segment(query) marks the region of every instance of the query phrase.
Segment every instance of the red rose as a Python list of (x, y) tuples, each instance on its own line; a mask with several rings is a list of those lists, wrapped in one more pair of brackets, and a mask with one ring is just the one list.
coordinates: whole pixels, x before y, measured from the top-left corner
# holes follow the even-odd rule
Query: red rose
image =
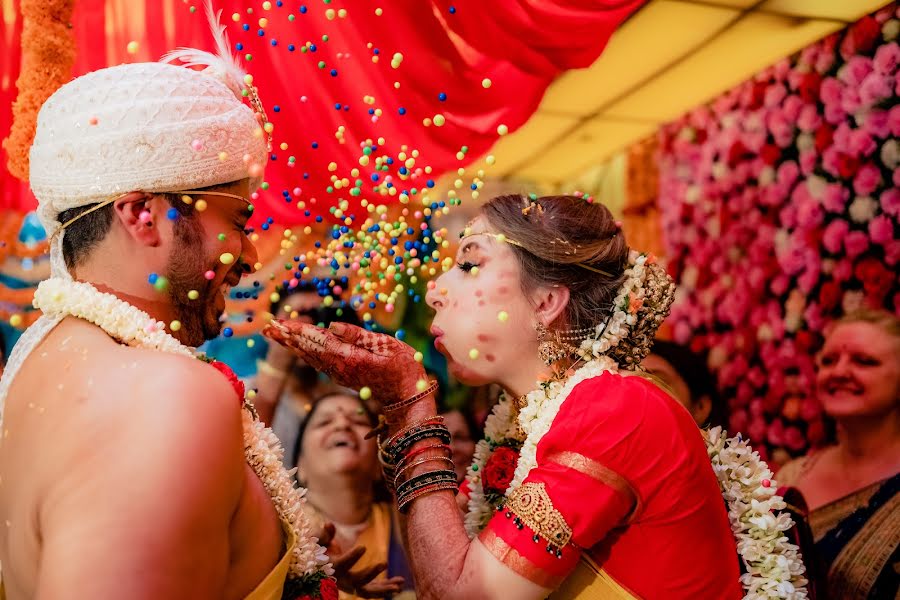
[(822, 286), (819, 293), (819, 303), (821, 308), (824, 313), (828, 313), (832, 311), (840, 304), (843, 293), (840, 285), (834, 281), (827, 281)]
[(894, 281), (894, 276), (879, 260), (872, 258), (868, 258), (857, 263), (854, 272), (855, 277), (862, 283), (866, 294), (876, 300), (879, 304), (891, 289)]
[(813, 334), (809, 331), (803, 330), (796, 333), (795, 342), (799, 351), (806, 352), (811, 349), (815, 341)]
[(748, 154), (748, 149), (741, 141), (735, 141), (729, 149), (727, 159), (728, 165), (733, 168), (744, 156)]
[(754, 83), (752, 89), (747, 108), (752, 109), (760, 108), (763, 104), (766, 92), (768, 86), (767, 82), (760, 81)]
[(819, 89), (823, 78), (815, 71), (810, 71), (803, 76), (799, 84), (798, 89), (799, 96), (807, 103), (812, 103), (817, 101), (819, 96)]
[(228, 380), (237, 395), (240, 402), (243, 402), (245, 395), (245, 388), (244, 383), (240, 380), (229, 366), (219, 361), (213, 360), (209, 364), (223, 374)]
[(505, 493), (513, 478), (519, 456), (517, 451), (505, 446), (501, 446), (495, 450), (487, 462), (484, 467), (482, 478), (485, 492), (493, 492), (501, 495)]
[(816, 132), (815, 137), (815, 145), (817, 152), (821, 154), (826, 149), (832, 145), (834, 130), (829, 124), (823, 123)]
[(881, 27), (873, 16), (865, 16), (850, 27), (840, 45), (840, 54), (846, 60), (857, 54), (865, 54), (872, 50), (881, 36)]
[(331, 578), (327, 578), (320, 581), (320, 596), (322, 600), (338, 600), (339, 596), (338, 586), (335, 580)]
[(849, 155), (842, 153), (838, 153), (838, 172), (841, 178), (846, 179), (852, 178), (858, 171), (860, 164), (858, 159)]
[(760, 156), (767, 165), (774, 165), (781, 155), (781, 150), (776, 146), (772, 144), (767, 144), (760, 150)]

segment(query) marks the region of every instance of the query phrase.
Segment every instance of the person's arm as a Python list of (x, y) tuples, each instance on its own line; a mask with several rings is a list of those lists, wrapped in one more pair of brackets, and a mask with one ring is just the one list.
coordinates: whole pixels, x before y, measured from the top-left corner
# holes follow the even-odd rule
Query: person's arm
[(292, 369), (296, 363), (296, 358), (294, 354), (278, 344), (270, 344), (265, 360), (257, 362), (256, 394), (253, 403), (262, 422), (267, 426), (271, 427), (276, 409), (285, 388)]
[(237, 398), (227, 380), (211, 368), (180, 358), (168, 358), (164, 368), (152, 363), (120, 396), (124, 408), (102, 418), (73, 462), (74, 466), (48, 489), (37, 515), (42, 539), (42, 556), (35, 595), (40, 600), (66, 597), (147, 599), (166, 598), (224, 598), (229, 564), (229, 526), (241, 496), (244, 473), (241, 415)]

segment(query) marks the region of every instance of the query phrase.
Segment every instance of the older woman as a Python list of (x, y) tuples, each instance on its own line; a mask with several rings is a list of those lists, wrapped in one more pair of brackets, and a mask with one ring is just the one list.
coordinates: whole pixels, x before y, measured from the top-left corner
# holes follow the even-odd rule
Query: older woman
[(784, 466), (778, 474), (778, 483), (799, 488), (810, 510), (809, 519), (822, 569), (827, 571), (826, 591), (829, 598), (897, 598), (900, 576), (896, 567), (900, 562), (900, 319), (886, 312), (863, 311), (848, 315), (833, 324), (827, 332), (824, 345), (817, 359), (817, 390), (824, 410), (837, 424), (837, 443)]

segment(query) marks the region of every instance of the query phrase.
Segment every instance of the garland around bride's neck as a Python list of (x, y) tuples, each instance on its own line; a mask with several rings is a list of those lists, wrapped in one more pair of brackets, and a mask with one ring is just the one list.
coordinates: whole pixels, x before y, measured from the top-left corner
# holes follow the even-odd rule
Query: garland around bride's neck
[[(290, 562), (289, 579), (300, 580), (301, 588), (315, 590), (322, 579), (334, 575), (324, 549), (313, 536), (303, 508), (305, 489), (295, 487), (292, 474), (283, 467), (283, 448), (272, 430), (256, 419), (251, 405), (245, 401), (242, 412), (245, 459), (255, 472), (269, 494), (280, 518), (292, 528), (297, 540)], [(40, 283), (35, 293), (33, 305), (49, 317), (73, 316), (94, 324), (118, 341), (126, 345), (197, 358), (202, 358), (196, 352), (166, 332), (164, 324), (153, 319), (145, 312), (111, 294), (101, 292), (88, 283), (56, 278), (51, 278)]]

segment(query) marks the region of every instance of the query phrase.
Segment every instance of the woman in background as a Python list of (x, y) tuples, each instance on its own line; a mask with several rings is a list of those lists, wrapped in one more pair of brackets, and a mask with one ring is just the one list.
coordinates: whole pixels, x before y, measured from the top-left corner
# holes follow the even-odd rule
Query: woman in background
[(884, 311), (862, 311), (848, 315), (834, 323), (826, 332), (825, 343), (817, 359), (817, 393), (825, 412), (837, 424), (837, 444), (811, 453), (784, 466), (777, 475), (778, 483), (798, 488), (810, 509), (809, 519), (821, 568), (827, 572), (824, 590), (829, 598), (896, 598), (900, 584), (900, 450), (900, 319)]
[[(364, 439), (376, 422), (375, 416), (353, 391), (336, 389), (314, 400), (309, 413), (301, 426), (296, 445), (297, 478), (307, 490), (305, 505), (314, 528), (323, 528), (327, 522), (334, 525), (334, 535), (328, 547), (329, 556), (338, 556), (357, 546), (363, 546), (366, 550), (350, 573), (361, 578), (388, 569), (367, 586), (369, 590), (378, 592), (378, 584), (405, 583), (412, 590), (412, 582), (399, 536), (399, 528), (395, 526), (392, 504), (382, 483), (375, 439)], [(341, 600), (369, 597), (385, 597), (385, 593), (363, 594), (360, 590), (353, 594), (341, 592)], [(392, 596), (396, 599), (415, 597), (410, 593)]]

